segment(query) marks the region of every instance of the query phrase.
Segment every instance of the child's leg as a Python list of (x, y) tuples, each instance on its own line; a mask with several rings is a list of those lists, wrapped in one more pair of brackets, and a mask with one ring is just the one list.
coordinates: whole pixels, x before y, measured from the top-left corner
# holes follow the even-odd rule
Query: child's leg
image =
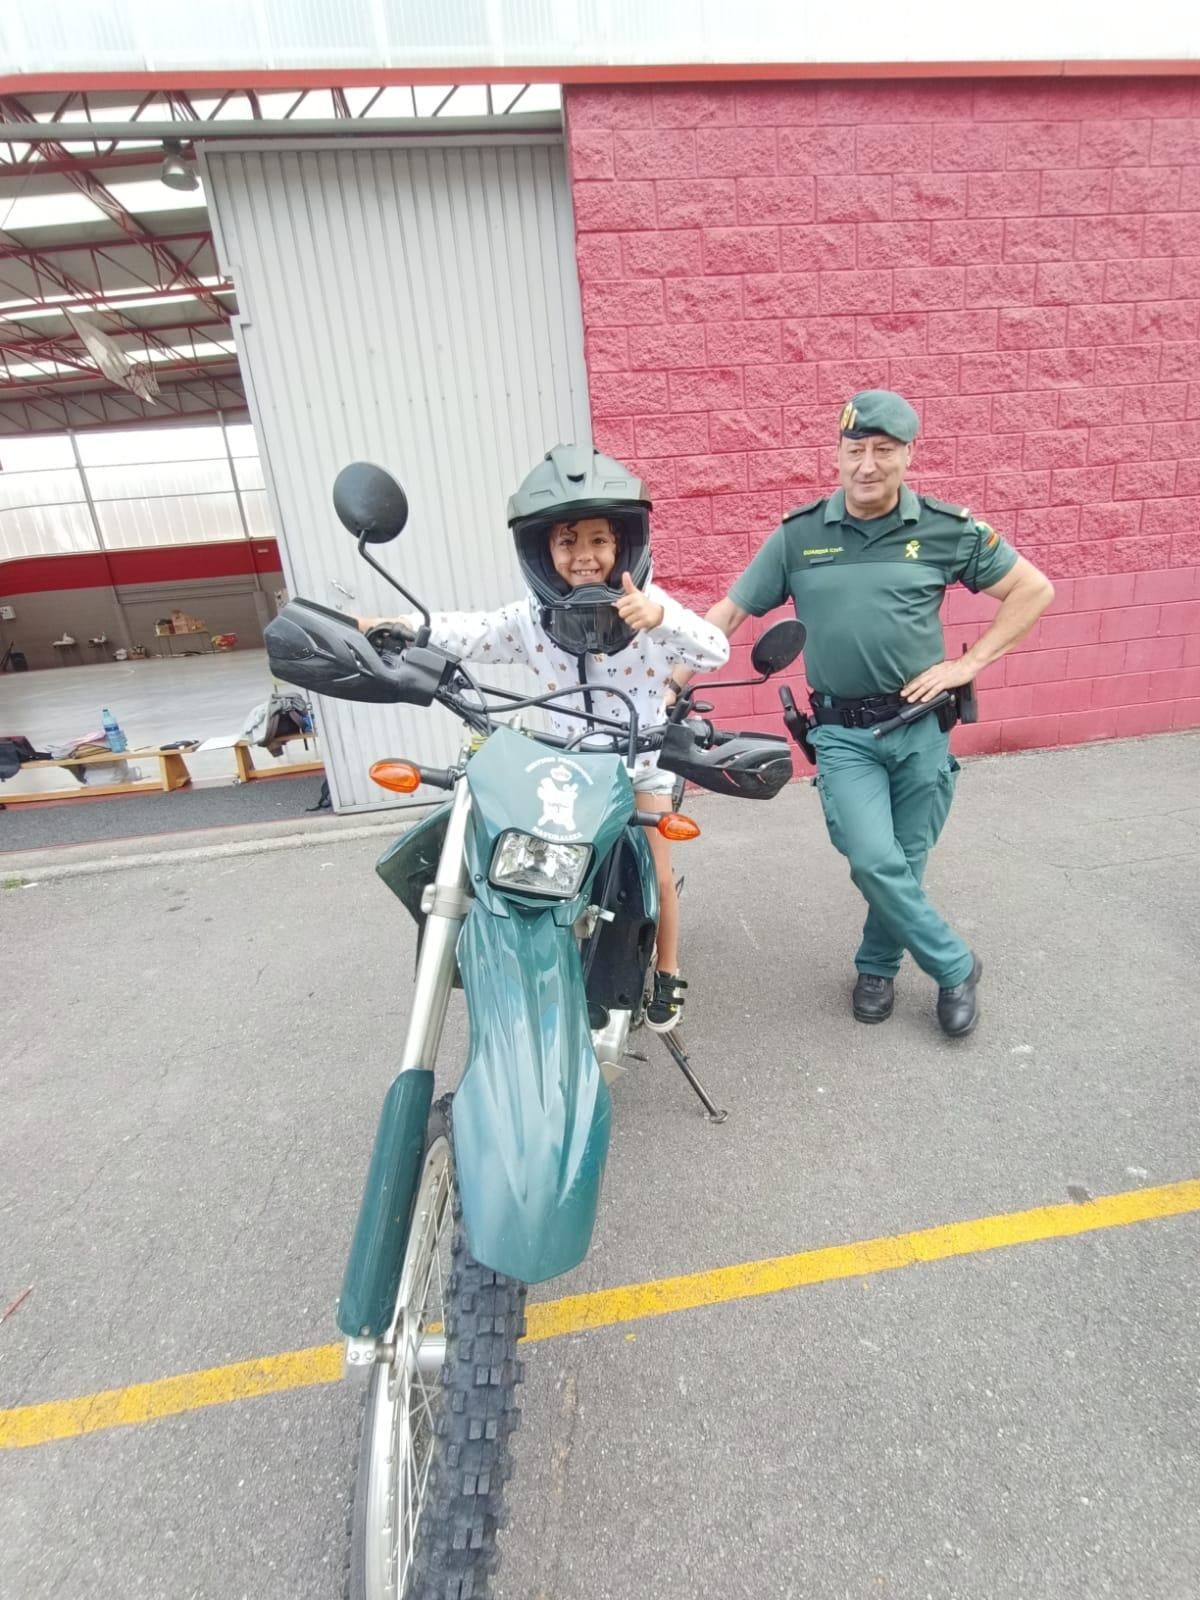
[[(671, 844), (655, 828), (646, 828), (646, 834), (657, 871), (660, 909), (657, 942), (657, 970), (673, 974), (679, 973), (679, 906), (671, 862)], [(671, 811), (671, 795), (641, 792), (636, 795), (637, 810), (645, 814), (663, 815)]]

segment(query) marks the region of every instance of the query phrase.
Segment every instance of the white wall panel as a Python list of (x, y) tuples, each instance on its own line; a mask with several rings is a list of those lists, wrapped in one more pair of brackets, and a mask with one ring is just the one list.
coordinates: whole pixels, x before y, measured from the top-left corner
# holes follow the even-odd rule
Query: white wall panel
[[(563, 151), (557, 140), (471, 145), (373, 143), (367, 147), (212, 147), (204, 153), (221, 261), (238, 286), (238, 343), (290, 592), (363, 614), (393, 614), (405, 604), (365, 567), (331, 509), (330, 489), (338, 468), (354, 459), (374, 460), (396, 474), (410, 495), (410, 527), (381, 558), (434, 609), (498, 606), (520, 590), (504, 515), (507, 497), (535, 461), (559, 440), (588, 440), (590, 427), (570, 202)], [(459, 728), (441, 709), (364, 707), (326, 699), (318, 707), (334, 801), (341, 810), (381, 803), (366, 773), (371, 761), (392, 753), (443, 766), (458, 748)]]

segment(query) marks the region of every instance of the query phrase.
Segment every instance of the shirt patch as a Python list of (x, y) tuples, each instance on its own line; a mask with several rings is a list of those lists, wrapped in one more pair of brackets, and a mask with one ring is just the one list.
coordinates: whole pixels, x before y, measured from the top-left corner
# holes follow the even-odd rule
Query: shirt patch
[(838, 554), (843, 552), (844, 547), (839, 546), (835, 547), (824, 547), (804, 549), (802, 553), (805, 558)]
[(1000, 536), (990, 525), (977, 519), (976, 524), (979, 530), (984, 536), (984, 543), (986, 548), (993, 548), (998, 544)]
[(905, 546), (905, 558), (914, 560), (918, 559), (920, 550), (920, 541), (916, 539), (912, 539), (907, 542)]

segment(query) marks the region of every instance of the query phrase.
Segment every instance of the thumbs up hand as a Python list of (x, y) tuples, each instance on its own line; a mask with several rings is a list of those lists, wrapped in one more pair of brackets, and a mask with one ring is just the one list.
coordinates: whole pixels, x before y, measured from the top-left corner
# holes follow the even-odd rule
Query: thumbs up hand
[(627, 571), (622, 576), (623, 595), (615, 604), (617, 612), (626, 623), (636, 631), (651, 630), (661, 625), (664, 617), (663, 607), (649, 599), (633, 582)]

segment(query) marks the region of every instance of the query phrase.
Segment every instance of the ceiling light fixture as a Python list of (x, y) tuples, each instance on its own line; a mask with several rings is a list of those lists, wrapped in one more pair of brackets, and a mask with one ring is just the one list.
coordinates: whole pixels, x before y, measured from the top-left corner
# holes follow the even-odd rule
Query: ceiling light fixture
[(183, 158), (181, 141), (174, 139), (164, 139), (163, 144), (164, 157), (161, 170), (161, 181), (169, 188), (180, 191), (193, 191), (199, 188), (199, 181), (193, 164)]

